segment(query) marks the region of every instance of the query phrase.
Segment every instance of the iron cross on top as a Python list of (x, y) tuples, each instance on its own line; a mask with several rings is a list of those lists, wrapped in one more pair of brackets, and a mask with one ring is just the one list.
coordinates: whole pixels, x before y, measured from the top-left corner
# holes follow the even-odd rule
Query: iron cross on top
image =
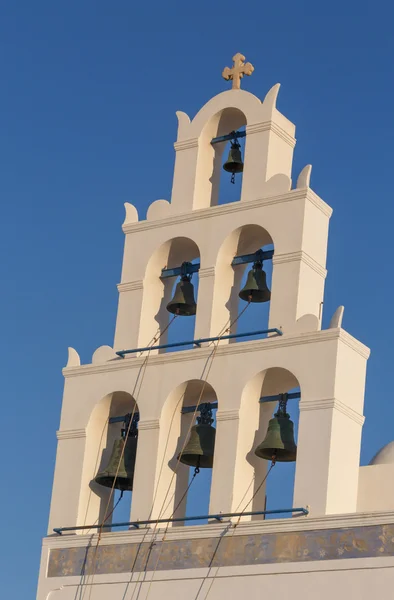
[(253, 65), (250, 63), (244, 63), (245, 58), (242, 54), (238, 53), (233, 57), (233, 62), (234, 64), (232, 68), (225, 67), (222, 73), (223, 78), (227, 80), (232, 80), (232, 89), (240, 89), (241, 78), (245, 75), (249, 76), (253, 73), (254, 69)]

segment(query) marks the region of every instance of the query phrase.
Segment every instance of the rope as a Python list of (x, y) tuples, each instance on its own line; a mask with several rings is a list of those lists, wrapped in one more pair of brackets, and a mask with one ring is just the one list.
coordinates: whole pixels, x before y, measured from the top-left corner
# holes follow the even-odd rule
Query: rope
[[(180, 463), (180, 458), (186, 446), (190, 432), (194, 422), (198, 408), (200, 404), (207, 381), (221, 338), (226, 332), (231, 330), (231, 328), (238, 320), (245, 311), (250, 306), (250, 299), (247, 304), (233, 321), (229, 319), (218, 335), (218, 339), (214, 342), (215, 345), (211, 354), (208, 358), (203, 370), (203, 373), (207, 367), (207, 372), (204, 381), (193, 415), (187, 434), (184, 439), (182, 449), (178, 456), (176, 465), (168, 487), (166, 495), (162, 505), (162, 509), (167, 498), (170, 487), (175, 476)], [(159, 551), (157, 560), (151, 577), (149, 583), (149, 585), (145, 600), (147, 600), (149, 596), (152, 584), (161, 556), (163, 546), (170, 523), (167, 523), (164, 532), (162, 539), (162, 543)], [(155, 534), (159, 520), (162, 514), (161, 510), (155, 525), (153, 534)], [(175, 492), (169, 501), (171, 502)], [(209, 359), (210, 360), (208, 368), (207, 366)], [(186, 494), (181, 498), (183, 499)], [(167, 508), (169, 503), (168, 503), (166, 507)]]
[[(126, 443), (122, 447), (113, 483), (110, 492), (104, 513), (104, 517), (99, 529), (92, 562), (92, 573), (88, 575), (85, 585), (85, 591), (80, 600), (83, 600), (90, 578), (91, 580), (89, 594), (89, 600), (90, 600), (93, 587), (93, 582), (96, 571), (96, 562), (97, 554), (103, 531), (103, 526), (113, 513), (123, 494), (123, 492), (117, 503), (108, 515), (109, 506), (112, 500), (121, 463), (123, 459)], [(127, 440), (133, 421), (135, 415), (139, 393), (141, 389), (151, 351), (150, 348), (138, 372), (132, 395), (134, 400), (134, 404), (133, 408), (125, 435), (125, 440)], [(153, 346), (168, 329), (174, 321), (177, 315), (175, 315), (161, 332), (159, 327), (157, 332), (148, 345), (149, 346)], [(141, 382), (137, 390), (138, 382), (140, 377), (142, 373)], [(139, 357), (142, 355), (142, 351), (139, 355)]]
[[(211, 369), (221, 337), (228, 332), (250, 305), (250, 300), (246, 305), (232, 322), (230, 318), (220, 332), (211, 355), (208, 357), (200, 379), (204, 379), (202, 388), (191, 421), (187, 434), (185, 435), (184, 442), (170, 481), (153, 530), (153, 536), (155, 535), (161, 516), (165, 512), (172, 501), (175, 494), (174, 492), (165, 508), (164, 507), (171, 486), (180, 464), (180, 457), (185, 449), (190, 432), (196, 417), (197, 411), (200, 404), (207, 383), (207, 379)], [(116, 480), (124, 452), (125, 444), (122, 449), (113, 484), (105, 511), (105, 517), (99, 531), (92, 564), (93, 564), (92, 583), (95, 574), (97, 553), (103, 530), (103, 525), (109, 517), (106, 516), (112, 497)], [(150, 356), (150, 349), (145, 360), (140, 369), (133, 392), (133, 397), (138, 383), (138, 379), (143, 368), (143, 375), (139, 389), (140, 391), (146, 370), (147, 362)], [(154, 345), (157, 340), (166, 332), (177, 316), (174, 316), (160, 335), (156, 334), (148, 345)], [(125, 438), (127, 439), (135, 412), (138, 393), (135, 397), (135, 402)], [(180, 501), (174, 510), (173, 515), (188, 492), (192, 484), (197, 473), (195, 473)], [(172, 424), (179, 404), (184, 397), (184, 393), (178, 402), (171, 421), (170, 429), (168, 434), (165, 448), (167, 448)], [(160, 551), (150, 583), (146, 600), (150, 592), (151, 584), (160, 559), (161, 551)], [(158, 487), (164, 463), (164, 456), (163, 459), (157, 483), (153, 503), (157, 495)], [(163, 543), (168, 530), (169, 524), (168, 522), (163, 537)], [(134, 572), (134, 567), (130, 575), (130, 582)], [(91, 596), (92, 586), (91, 584), (89, 595), (89, 600)], [(89, 582), (89, 576), (86, 584), (86, 588)], [(204, 378), (205, 369), (208, 370)], [(142, 543), (145, 539), (146, 535), (145, 533)]]
[[(253, 501), (266, 481), (269, 475), (274, 467), (276, 463), (276, 458), (272, 456), (272, 461), (269, 469), (261, 482), (248, 502), (244, 507), (240, 514), (236, 523), (234, 524), (232, 533), (229, 544), (231, 544), (233, 538), (237, 527), (244, 513), (248, 507)], [(208, 596), (212, 589), (214, 583), (219, 572), (220, 566), (219, 566), (210, 582), (208, 589), (205, 595), (203, 600), (207, 600)], [(195, 598), (195, 600), (198, 600), (198, 598), (204, 583), (207, 579), (209, 575), (211, 568), (210, 569), (205, 577), (202, 582)], [(250, 488), (255, 478), (253, 478), (247, 489), (241, 501), (244, 499)], [(218, 544), (214, 554), (216, 554), (220, 543), (224, 536), (220, 536)], [(240, 503), (237, 508), (242, 504)], [(238, 512), (237, 510), (234, 512)], [(212, 565), (212, 559), (211, 562)]]

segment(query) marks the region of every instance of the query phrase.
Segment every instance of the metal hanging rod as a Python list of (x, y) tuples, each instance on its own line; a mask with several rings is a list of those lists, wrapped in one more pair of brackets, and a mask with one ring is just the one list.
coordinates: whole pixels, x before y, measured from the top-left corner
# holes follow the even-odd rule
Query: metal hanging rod
[(242, 333), (228, 334), (230, 335), (212, 337), (186, 341), (170, 343), (140, 348), (117, 351), (116, 354), (122, 358), (127, 354), (137, 353), (154, 350), (170, 348), (189, 345), (200, 347), (202, 343), (237, 338), (247, 337), (264, 334), (275, 333), (279, 336), (283, 336), (283, 332), (277, 328), (273, 328), (262, 330)]
[(256, 511), (229, 513), (224, 513), (209, 515), (200, 515), (196, 516), (162, 519), (157, 519), (131, 522), (109, 523), (70, 527), (54, 528), (53, 531), (59, 535), (62, 535), (62, 533), (87, 529), (98, 529), (105, 528), (110, 529), (116, 527), (133, 527), (136, 529), (143, 525), (147, 525), (163, 523), (173, 523), (200, 520), (215, 520), (221, 522), (225, 518), (249, 516), (260, 515), (299, 513), (305, 516), (309, 514), (308, 508), (290, 508), (286, 509), (276, 509), (272, 510)]
[[(161, 279), (179, 276), (186, 274), (190, 275), (199, 271), (200, 267), (200, 261), (193, 264), (189, 262), (185, 262), (182, 266), (167, 269), (167, 268), (162, 269), (161, 275)], [(262, 261), (272, 259), (275, 250), (270, 250), (264, 251), (260, 250), (255, 253), (237, 256), (232, 261), (232, 266), (235, 266), (243, 264), (252, 263), (258, 260)]]
[(230, 133), (222, 136), (217, 137), (212, 139), (211, 142), (212, 145), (217, 143), (229, 141), (240, 138), (246, 137), (246, 131), (234, 131)]
[[(293, 392), (295, 393), (290, 393), (267, 396), (261, 397), (259, 400), (260, 403), (275, 402), (279, 402), (284, 396), (286, 400), (295, 399), (299, 399), (301, 396), (300, 392)], [(110, 424), (121, 422), (125, 422), (131, 417), (131, 413), (126, 415), (118, 417), (112, 417), (108, 420)], [(196, 405), (194, 406), (183, 407), (181, 410), (181, 414), (185, 414), (194, 413), (197, 407)], [(211, 409), (214, 410), (218, 408), (218, 402), (208, 403), (211, 405)], [(137, 419), (139, 417), (139, 413), (134, 413), (134, 419)]]

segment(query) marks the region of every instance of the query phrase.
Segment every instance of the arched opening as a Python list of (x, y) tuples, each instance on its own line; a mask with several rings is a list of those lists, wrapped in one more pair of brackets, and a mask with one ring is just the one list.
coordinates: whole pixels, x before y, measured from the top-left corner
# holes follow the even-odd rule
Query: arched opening
[[(207, 198), (209, 202), (208, 206), (215, 206), (219, 204), (225, 204), (240, 200), (242, 183), (242, 173), (237, 174), (235, 186), (230, 183), (230, 174), (223, 171), (223, 165), (227, 158), (230, 147), (230, 143), (226, 141), (211, 143), (213, 139), (230, 134), (231, 132), (244, 130), (247, 123), (246, 117), (242, 111), (233, 107), (227, 107), (212, 117), (205, 126), (201, 134), (197, 167), (197, 183), (199, 187), (198, 198)], [(244, 158), (245, 143), (243, 138), (241, 143), (241, 153)], [(199, 205), (194, 208), (205, 208), (206, 206)]]
[[(270, 431), (268, 429), (270, 422), (278, 413), (279, 399), (285, 399), (282, 394), (300, 392), (298, 379), (285, 368), (273, 367), (256, 375), (247, 385), (243, 393), (241, 413), (242, 413), (241, 427), (243, 439), (249, 440), (248, 446), (245, 444), (246, 456), (250, 474), (253, 478), (253, 486), (249, 492), (249, 498), (250, 504), (248, 510), (254, 511), (273, 510), (288, 508), (292, 508), (295, 476), (295, 454), (291, 448), (289, 441), (292, 437), (291, 424), (289, 420), (293, 423), (295, 445), (297, 438), (299, 412), (297, 399), (288, 400), (286, 409), (291, 418), (285, 420), (285, 427), (275, 432), (276, 423), (272, 422)], [(278, 448), (275, 466), (268, 472), (272, 464), (271, 455), (271, 445)], [(292, 514), (276, 514), (265, 518), (284, 518)], [(261, 443), (266, 450), (264, 458), (260, 457), (262, 453)], [(264, 519), (262, 515), (254, 515), (252, 519)], [(254, 452), (260, 447), (259, 457)], [(285, 445), (285, 451), (281, 446)]]
[[(168, 303), (173, 299), (177, 284), (180, 282), (180, 276), (162, 277), (162, 269), (171, 269), (181, 266), (184, 262), (194, 263), (199, 260), (200, 256), (199, 248), (193, 240), (183, 237), (177, 237), (162, 244), (155, 252), (149, 261), (144, 280), (144, 287), (140, 326), (139, 346), (144, 347), (151, 343), (155, 339), (154, 345), (164, 344), (189, 339), (194, 339), (195, 315), (174, 317), (167, 309)], [(198, 272), (191, 274), (191, 280), (194, 290), (194, 297), (197, 304), (198, 288)], [(166, 352), (166, 348), (159, 351)], [(170, 320), (172, 321), (168, 328)]]
[[(245, 263), (234, 266), (232, 262), (235, 257), (253, 254), (260, 249), (266, 251), (274, 249), (273, 241), (270, 235), (262, 226), (251, 224), (240, 227), (231, 233), (223, 243), (219, 251), (217, 261), (215, 287), (213, 300), (212, 331), (218, 331), (227, 324), (231, 324), (231, 333), (247, 332), (268, 329), (270, 301), (262, 302), (252, 302), (248, 305), (239, 296), (240, 290), (244, 288), (249, 272), (253, 267), (253, 263)], [(271, 289), (272, 273), (272, 260), (265, 260), (262, 265), (266, 276), (266, 284), (269, 290)], [(263, 333), (246, 339), (254, 339), (264, 337)], [(234, 337), (231, 342), (237, 341)]]
[(108, 523), (124, 521), (129, 521), (132, 497), (133, 477), (138, 439), (138, 429), (139, 409), (132, 395), (123, 391), (119, 391), (106, 395), (95, 407), (88, 422), (80, 502), (78, 514), (78, 524)]
[[(160, 452), (163, 456), (160, 477), (162, 481), (160, 486), (162, 497), (159, 502), (159, 512), (163, 517), (172, 518), (181, 518), (195, 515), (208, 514), (212, 472), (217, 404), (217, 396), (211, 385), (207, 381), (199, 380), (190, 380), (180, 385), (169, 395), (162, 411), (160, 429)], [(197, 430), (202, 424), (205, 428), (203, 432)], [(195, 475), (195, 467), (199, 468), (200, 472)], [(194, 523), (187, 521), (188, 526)], [(202, 525), (202, 520), (197, 522)], [(180, 522), (174, 525), (184, 524)]]

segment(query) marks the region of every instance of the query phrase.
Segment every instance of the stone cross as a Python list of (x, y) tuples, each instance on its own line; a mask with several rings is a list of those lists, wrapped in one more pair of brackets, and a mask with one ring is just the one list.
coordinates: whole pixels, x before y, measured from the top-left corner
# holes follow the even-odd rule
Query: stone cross
[(223, 78), (227, 80), (232, 80), (232, 89), (240, 89), (241, 78), (245, 75), (249, 76), (253, 73), (254, 69), (253, 65), (250, 63), (244, 63), (245, 58), (242, 54), (238, 53), (233, 57), (233, 62), (234, 64), (232, 68), (225, 67), (222, 73)]

